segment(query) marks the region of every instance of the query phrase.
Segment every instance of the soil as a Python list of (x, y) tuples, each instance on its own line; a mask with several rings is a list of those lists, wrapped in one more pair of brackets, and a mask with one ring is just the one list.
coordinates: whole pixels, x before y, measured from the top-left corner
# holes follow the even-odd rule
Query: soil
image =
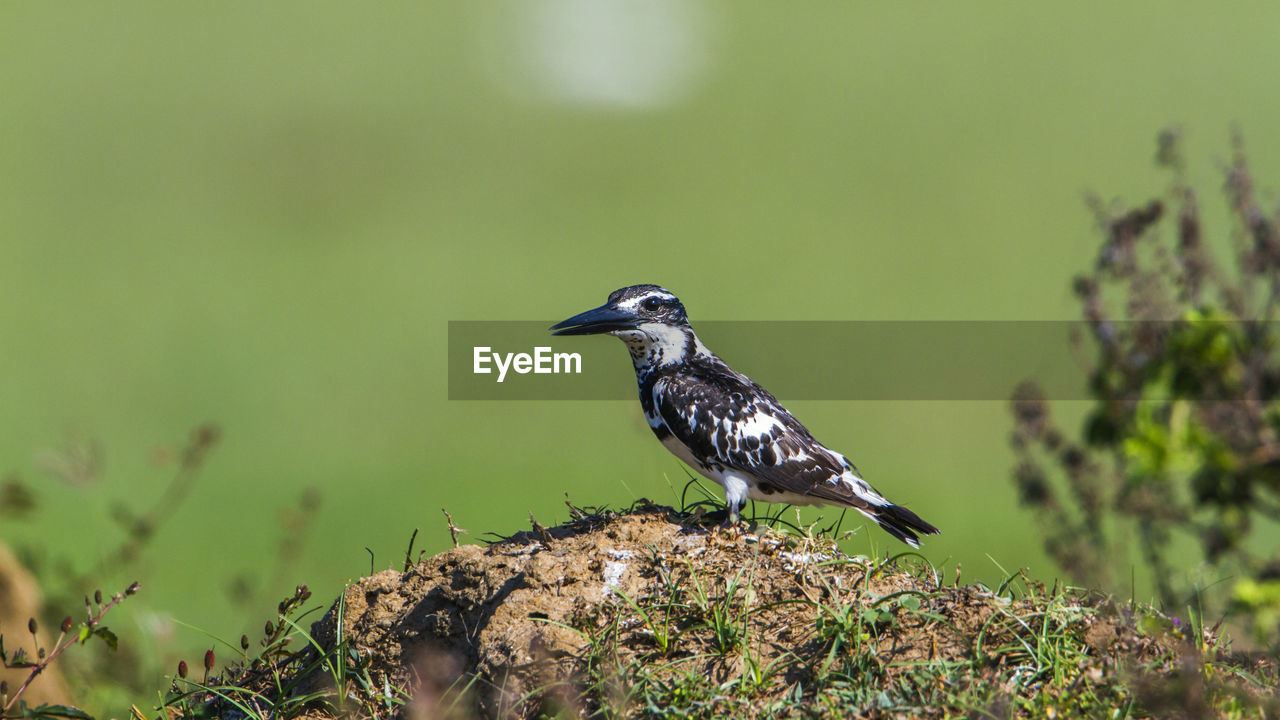
[[(699, 605), (698, 597), (705, 597), (708, 618), (720, 607), (730, 616), (746, 618), (742, 636), (749, 638), (750, 652), (721, 652), (710, 622), (692, 623), (687, 616), (669, 621), (680, 631), (674, 646), (662, 651), (663, 662), (722, 681), (740, 676), (746, 655), (761, 667), (783, 657), (789, 669), (776, 675), (760, 696), (783, 692), (805, 673), (813, 673), (829, 652), (831, 641), (818, 635), (819, 615), (835, 608), (877, 608), (891, 614), (872, 657), (887, 677), (917, 661), (973, 658), (977, 644), (1009, 642), (989, 620), (1015, 602), (980, 586), (943, 586), (923, 564), (898, 568), (842, 555), (830, 539), (794, 537), (760, 527), (757, 532), (729, 531), (706, 525), (666, 507), (644, 504), (626, 513), (582, 514), (567, 525), (522, 532), (488, 546), (461, 546), (425, 560), (405, 572), (384, 571), (354, 583), (312, 631), (322, 643), (332, 646), (336, 626), (369, 663), (375, 683), (404, 688), (427, 702), (443, 702), (465, 685), (467, 713), (501, 717), (531, 713), (553, 688), (572, 686), (592, 652), (591, 639), (609, 635), (616, 668), (632, 657), (654, 658), (667, 617), (659, 620), (664, 601), (678, 591), (684, 607)], [(1077, 620), (1089, 646), (1100, 653), (1140, 658), (1169, 650), (1102, 613), (1081, 611)], [(918, 598), (920, 612), (891, 613), (906, 598)], [(634, 609), (647, 608), (649, 621)]]

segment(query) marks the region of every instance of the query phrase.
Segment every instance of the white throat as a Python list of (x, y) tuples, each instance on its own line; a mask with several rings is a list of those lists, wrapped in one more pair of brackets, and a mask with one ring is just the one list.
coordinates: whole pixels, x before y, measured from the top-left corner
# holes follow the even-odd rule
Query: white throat
[(673, 326), (650, 321), (630, 330), (620, 330), (610, 333), (622, 340), (628, 347), (635, 369), (639, 372), (686, 360), (689, 355), (710, 355), (710, 353), (690, 328)]

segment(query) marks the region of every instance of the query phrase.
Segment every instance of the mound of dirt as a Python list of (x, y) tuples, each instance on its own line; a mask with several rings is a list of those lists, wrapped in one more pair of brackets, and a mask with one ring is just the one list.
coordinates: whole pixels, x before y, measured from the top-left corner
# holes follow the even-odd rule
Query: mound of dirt
[[(462, 546), (429, 558), (405, 572), (385, 571), (356, 582), (313, 628), (313, 635), (331, 648), (339, 634), (366, 659), (375, 684), (401, 688), (426, 705), (425, 716), (438, 717), (445, 706), (488, 717), (528, 716), (554, 707), (575, 716), (605, 704), (634, 702), (634, 672), (640, 667), (655, 687), (675, 687), (681, 677), (703, 677), (715, 688), (752, 681), (738, 713), (731, 693), (718, 700), (717, 712), (748, 717), (772, 701), (801, 701), (837, 663), (848, 663), (855, 652), (868, 664), (864, 674), (887, 688), (925, 664), (940, 668), (963, 667), (999, 684), (1011, 673), (995, 649), (1035, 644), (1034, 632), (1024, 639), (1018, 601), (978, 586), (942, 586), (932, 570), (908, 557), (896, 564), (843, 555), (831, 539), (788, 536), (762, 527), (755, 533), (722, 531), (665, 507), (644, 504), (626, 513), (583, 514), (564, 526), (523, 532), (487, 547)], [(1072, 599), (1054, 610), (1052, 622), (1070, 631), (1085, 651), (1105, 658), (1088, 684), (1115, 667), (1105, 659), (1172, 657), (1176, 640), (1134, 632), (1120, 617)], [(1049, 613), (1023, 607), (1030, 614), (1049, 622)]]

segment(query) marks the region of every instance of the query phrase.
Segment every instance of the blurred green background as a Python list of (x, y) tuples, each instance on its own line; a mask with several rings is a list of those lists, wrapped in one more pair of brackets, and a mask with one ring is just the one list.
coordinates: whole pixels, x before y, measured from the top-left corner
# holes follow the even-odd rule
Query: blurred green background
[[(0, 525), (2, 538), (88, 570), (122, 539), (110, 508), (150, 506), (172, 473), (156, 463), (156, 447), (181, 447), (191, 426), (213, 420), (225, 433), (198, 482), (119, 585), (140, 579), (145, 592), (114, 622), (124, 641), (171, 650), (208, 646), (205, 637), (169, 622), (174, 618), (230, 639), (262, 627), (275, 602), (247, 611), (233, 601), (237, 576), (272, 601), (303, 581), (326, 599), (353, 577), (400, 562), (412, 531), (429, 552), (449, 546), (442, 506), (474, 537), (567, 519), (564, 493), (580, 504), (626, 505), (641, 495), (670, 503), (684, 471), (646, 430), (636, 402), (448, 402), (445, 329), (448, 320), (556, 320), (597, 305), (617, 286), (654, 281), (678, 293), (695, 320), (1076, 319), (1069, 278), (1091, 262), (1098, 240), (1083, 192), (1143, 201), (1168, 185), (1152, 162), (1157, 130), (1178, 123), (1209, 220), (1226, 217), (1216, 193), (1233, 123), (1244, 131), (1258, 177), (1276, 178), (1280, 6), (1188, 4), (802, 4), (541, 0), (515, 3), (296, 4), (3, 3), (0, 16), (0, 470), (17, 472), (36, 491), (37, 514)], [(984, 402), (791, 402), (818, 437), (851, 456), (875, 484), (946, 531), (925, 546), (931, 560), (963, 563), (966, 577), (991, 578), (1023, 565), (1042, 578), (1055, 574), (1011, 488), (1005, 399)], [(47, 456), (82, 438), (100, 441), (106, 460), (98, 480), (75, 488), (47, 471)], [(322, 498), (299, 555), (278, 569), (278, 546), (307, 487)], [(849, 542), (859, 552), (891, 540), (875, 530)], [(804, 348), (783, 348), (804, 372)]]

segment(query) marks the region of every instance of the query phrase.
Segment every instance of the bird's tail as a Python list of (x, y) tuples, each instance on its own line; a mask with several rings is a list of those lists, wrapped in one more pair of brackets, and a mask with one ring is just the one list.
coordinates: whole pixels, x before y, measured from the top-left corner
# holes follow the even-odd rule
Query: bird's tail
[(891, 535), (914, 548), (920, 548), (918, 533), (925, 535), (940, 534), (940, 530), (924, 520), (907, 508), (895, 504), (888, 500), (862, 478), (850, 462), (841, 456), (845, 469), (843, 488), (853, 497), (846, 496), (842, 501), (877, 523), (882, 528)]
[(918, 533), (923, 535), (940, 534), (940, 530), (924, 520), (910, 510), (900, 505), (887, 504), (882, 506), (868, 508), (862, 511), (888, 533), (914, 548), (920, 548)]

